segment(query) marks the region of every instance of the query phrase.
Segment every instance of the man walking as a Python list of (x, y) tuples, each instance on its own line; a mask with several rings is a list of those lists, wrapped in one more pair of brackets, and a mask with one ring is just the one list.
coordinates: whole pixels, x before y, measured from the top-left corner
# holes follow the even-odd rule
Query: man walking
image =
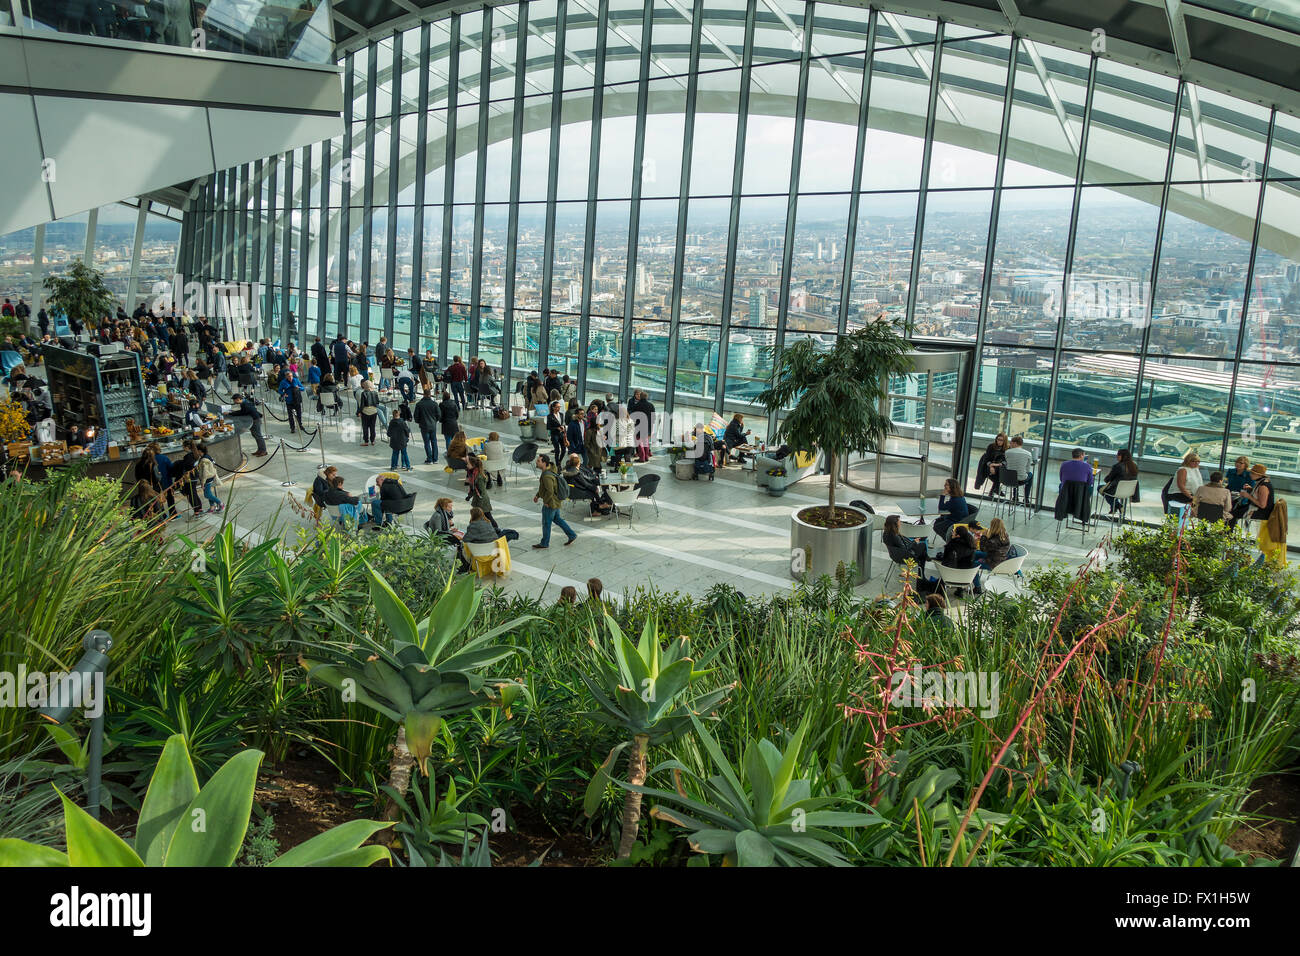
[(232, 396), (232, 401), (237, 405), (233, 414), (245, 415), (249, 416), (251, 422), (249, 432), (257, 443), (257, 450), (252, 457), (265, 457), (267, 453), (266, 446), (261, 427), (262, 413), (258, 411), (251, 397), (245, 397), (237, 393)]
[(550, 458), (545, 455), (540, 455), (535, 462), (540, 473), (538, 493), (534, 497), (534, 502), (542, 501), (542, 542), (531, 546), (535, 549), (544, 549), (549, 547), (552, 524), (557, 524), (567, 535), (566, 546), (573, 543), (576, 539), (577, 535), (561, 516), (560, 509), (562, 502), (557, 483), (562, 480), (555, 471)]
[(424, 464), (433, 464), (438, 461), (437, 442), (438, 427), (441, 421), (439, 405), (432, 397), (432, 388), (426, 387), (423, 391), (423, 398), (414, 406), (414, 419), (420, 431), (426, 456)]

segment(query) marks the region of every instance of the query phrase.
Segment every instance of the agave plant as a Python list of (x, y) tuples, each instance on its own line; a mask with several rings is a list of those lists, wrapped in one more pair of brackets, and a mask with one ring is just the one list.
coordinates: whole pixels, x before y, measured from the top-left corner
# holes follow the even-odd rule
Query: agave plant
[(345, 700), (355, 700), (400, 724), (389, 773), (389, 786), (400, 796), (408, 792), (413, 762), (426, 777), (435, 736), (446, 717), (485, 705), (500, 707), (507, 714), (524, 689), (518, 681), (484, 676), (484, 670), (516, 653), (515, 647), (489, 643), (495, 638), (516, 628), (530, 617), (511, 620), (461, 644), (454, 643), (476, 614), (481, 596), (469, 576), (449, 583), (426, 619), (417, 623), (412, 613), (379, 573), (370, 568), (372, 600), (391, 639), (383, 640), (365, 634), (351, 644), (312, 644), (299, 660), (311, 676), (342, 692)]
[[(632, 738), (614, 747), (591, 780), (583, 806), (588, 818), (594, 814), (610, 778), (610, 768), (618, 754), (630, 745), (627, 782), (636, 786), (645, 782), (649, 746), (688, 732), (697, 714), (709, 714), (728, 696), (734, 683), (706, 693), (693, 686), (712, 671), (696, 669), (687, 636), (679, 636), (662, 648), (655, 620), (647, 618), (640, 640), (635, 646), (623, 633), (611, 615), (604, 617), (611, 634), (611, 653), (600, 654), (598, 672), (581, 676), (598, 708), (587, 715), (594, 720), (625, 732)], [(618, 858), (629, 858), (636, 839), (640, 817), (641, 793), (632, 787), (625, 796)]]
[[(867, 827), (882, 822), (873, 810), (851, 811), (831, 808), (857, 804), (847, 795), (812, 796), (815, 773), (803, 752), (810, 721), (806, 715), (784, 752), (768, 739), (751, 740), (747, 745), (739, 768), (733, 767), (718, 743), (696, 719), (691, 717), (697, 733), (718, 772), (701, 782), (701, 799), (693, 799), (683, 790), (672, 792), (627, 784), (628, 789), (682, 807), (685, 813), (656, 804), (650, 815), (689, 830), (689, 843), (696, 852), (722, 855), (724, 865), (755, 866), (851, 865), (834, 846), (849, 839), (827, 828)], [(678, 762), (670, 761), (654, 769), (687, 770)]]
[[(250, 818), (258, 768), (264, 755), (257, 750), (246, 750), (227, 761), (200, 790), (183, 734), (170, 737), (151, 779), (137, 823), (133, 846), (60, 793), (63, 806), (67, 852), (15, 839), (0, 840), (0, 866), (81, 867), (232, 867), (244, 842)], [(272, 861), (269, 866), (368, 866), (391, 858), (383, 846), (361, 846), (369, 837), (391, 824), (357, 819), (316, 836)]]

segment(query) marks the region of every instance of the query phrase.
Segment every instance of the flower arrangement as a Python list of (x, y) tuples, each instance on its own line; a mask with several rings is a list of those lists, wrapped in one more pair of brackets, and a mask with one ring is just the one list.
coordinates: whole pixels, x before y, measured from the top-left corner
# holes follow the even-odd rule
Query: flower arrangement
[(784, 467), (776, 467), (766, 471), (766, 474), (771, 477), (786, 477), (787, 473)]
[(14, 400), (9, 400), (0, 405), (0, 439), (6, 442), (23, 440), (29, 436), (31, 427), (20, 403)]

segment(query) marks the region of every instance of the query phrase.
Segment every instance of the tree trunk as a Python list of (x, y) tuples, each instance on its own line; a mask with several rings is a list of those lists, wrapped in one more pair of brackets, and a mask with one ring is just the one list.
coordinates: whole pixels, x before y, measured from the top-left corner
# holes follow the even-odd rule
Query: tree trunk
[(835, 452), (828, 451), (829, 471), (830, 476), (829, 487), (829, 498), (830, 516), (833, 521), (835, 515), (835, 500), (836, 482), (837, 456)]
[[(622, 819), (622, 832), (617, 856), (620, 860), (629, 858), (637, 837), (642, 796), (639, 792), (628, 790), (625, 797)], [(639, 786), (643, 785), (647, 774), (647, 765), (648, 735), (640, 734), (634, 738), (633, 747), (629, 754), (628, 765), (628, 783)]]
[[(399, 725), (388, 770), (389, 774), (388, 783), (397, 793), (404, 797), (408, 791), (415, 760), (407, 745), (404, 725)], [(398, 821), (401, 812), (397, 803), (390, 798), (384, 811), (382, 819), (387, 822)]]

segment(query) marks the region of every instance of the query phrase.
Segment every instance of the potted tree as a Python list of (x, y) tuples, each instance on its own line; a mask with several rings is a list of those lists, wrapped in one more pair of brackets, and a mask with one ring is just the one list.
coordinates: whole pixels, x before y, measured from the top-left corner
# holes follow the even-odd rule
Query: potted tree
[(839, 463), (844, 454), (877, 452), (894, 429), (889, 416), (881, 411), (890, 376), (904, 374), (912, 368), (908, 345), (897, 326), (882, 315), (859, 330), (841, 336), (830, 351), (817, 351), (811, 339), (800, 340), (773, 354), (770, 383), (758, 399), (773, 414), (787, 409), (774, 438), (797, 450), (821, 450), (829, 476), (828, 505), (799, 508), (792, 512), (791, 541), (791, 575), (834, 575), (842, 565), (857, 564), (856, 583), (863, 583), (869, 575), (871, 517), (858, 508), (837, 506), (836, 495)]

